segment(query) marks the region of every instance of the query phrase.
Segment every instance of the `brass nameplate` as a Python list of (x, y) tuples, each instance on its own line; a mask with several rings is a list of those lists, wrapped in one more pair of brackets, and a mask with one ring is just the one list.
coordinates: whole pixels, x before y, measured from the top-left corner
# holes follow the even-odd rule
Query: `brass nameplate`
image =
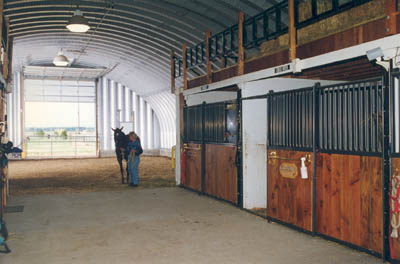
[(290, 163), (284, 162), (280, 165), (279, 169), (280, 175), (285, 178), (289, 178), (293, 179), (297, 177), (298, 173), (298, 169), (295, 163)]

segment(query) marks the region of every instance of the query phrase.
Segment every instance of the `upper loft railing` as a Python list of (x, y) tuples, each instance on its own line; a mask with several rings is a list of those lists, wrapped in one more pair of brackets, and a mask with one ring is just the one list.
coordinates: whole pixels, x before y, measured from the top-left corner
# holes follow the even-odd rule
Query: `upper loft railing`
[[(192, 47), (186, 48), (186, 69), (189, 70), (199, 66), (203, 66), (207, 64), (207, 60), (214, 61), (222, 58), (227, 59), (231, 59), (237, 62), (239, 49), (239, 40), (242, 39), (242, 44), (245, 49), (257, 48), (261, 43), (278, 37), (289, 32), (289, 0), (285, 0), (275, 5), (254, 16), (244, 20), (242, 25), (236, 24), (216, 34), (212, 35), (204, 41)], [(300, 29), (328, 17), (336, 15), (349, 9), (366, 3), (372, 0), (329, 0), (325, 1), (315, 0), (294, 0), (294, 24), (296, 29)], [(172, 77), (177, 78), (183, 76), (183, 58), (179, 58), (174, 55), (172, 63)], [(240, 26), (242, 26), (242, 36), (239, 36)]]

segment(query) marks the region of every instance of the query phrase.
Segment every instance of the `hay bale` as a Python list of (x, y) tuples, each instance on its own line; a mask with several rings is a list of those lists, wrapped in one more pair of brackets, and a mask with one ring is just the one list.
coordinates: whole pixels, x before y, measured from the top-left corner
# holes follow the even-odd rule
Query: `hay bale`
[(263, 56), (273, 54), (285, 49), (288, 49), (289, 45), (289, 36), (288, 34), (284, 34), (275, 39), (262, 43), (260, 47), (260, 54), (258, 54)]
[[(339, 14), (320, 21), (298, 30), (298, 46), (336, 33), (341, 32), (362, 24), (384, 17), (385, 13), (384, 0), (375, 0), (360, 6)], [(311, 15), (311, 0), (307, 0), (301, 3), (301, 10), (299, 16), (301, 22)], [(326, 2), (326, 0), (318, 0), (318, 13), (324, 12), (330, 8), (332, 8)]]

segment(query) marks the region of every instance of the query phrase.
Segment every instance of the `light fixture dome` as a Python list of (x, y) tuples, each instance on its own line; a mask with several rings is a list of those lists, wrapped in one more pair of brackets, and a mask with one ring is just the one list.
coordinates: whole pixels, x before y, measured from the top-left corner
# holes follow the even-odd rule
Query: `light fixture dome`
[(56, 67), (57, 66), (63, 67), (68, 66), (69, 62), (67, 57), (63, 54), (62, 50), (60, 50), (57, 56), (56, 55), (53, 61), (53, 63)]
[(82, 12), (78, 9), (77, 8), (74, 12), (74, 15), (70, 18), (66, 27), (72, 32), (80, 33), (84, 33), (88, 31), (90, 28), (89, 23), (88, 25), (88, 20), (83, 16)]

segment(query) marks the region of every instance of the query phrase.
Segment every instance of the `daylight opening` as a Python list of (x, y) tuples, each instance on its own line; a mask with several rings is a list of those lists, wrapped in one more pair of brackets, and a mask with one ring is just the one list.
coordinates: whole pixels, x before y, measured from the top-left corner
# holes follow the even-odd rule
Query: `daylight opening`
[(96, 144), (95, 81), (45, 80), (26, 79), (24, 83), (25, 113), (24, 120), (24, 136), (22, 146), (25, 151), (28, 158), (45, 157), (79, 157), (96, 156)]

